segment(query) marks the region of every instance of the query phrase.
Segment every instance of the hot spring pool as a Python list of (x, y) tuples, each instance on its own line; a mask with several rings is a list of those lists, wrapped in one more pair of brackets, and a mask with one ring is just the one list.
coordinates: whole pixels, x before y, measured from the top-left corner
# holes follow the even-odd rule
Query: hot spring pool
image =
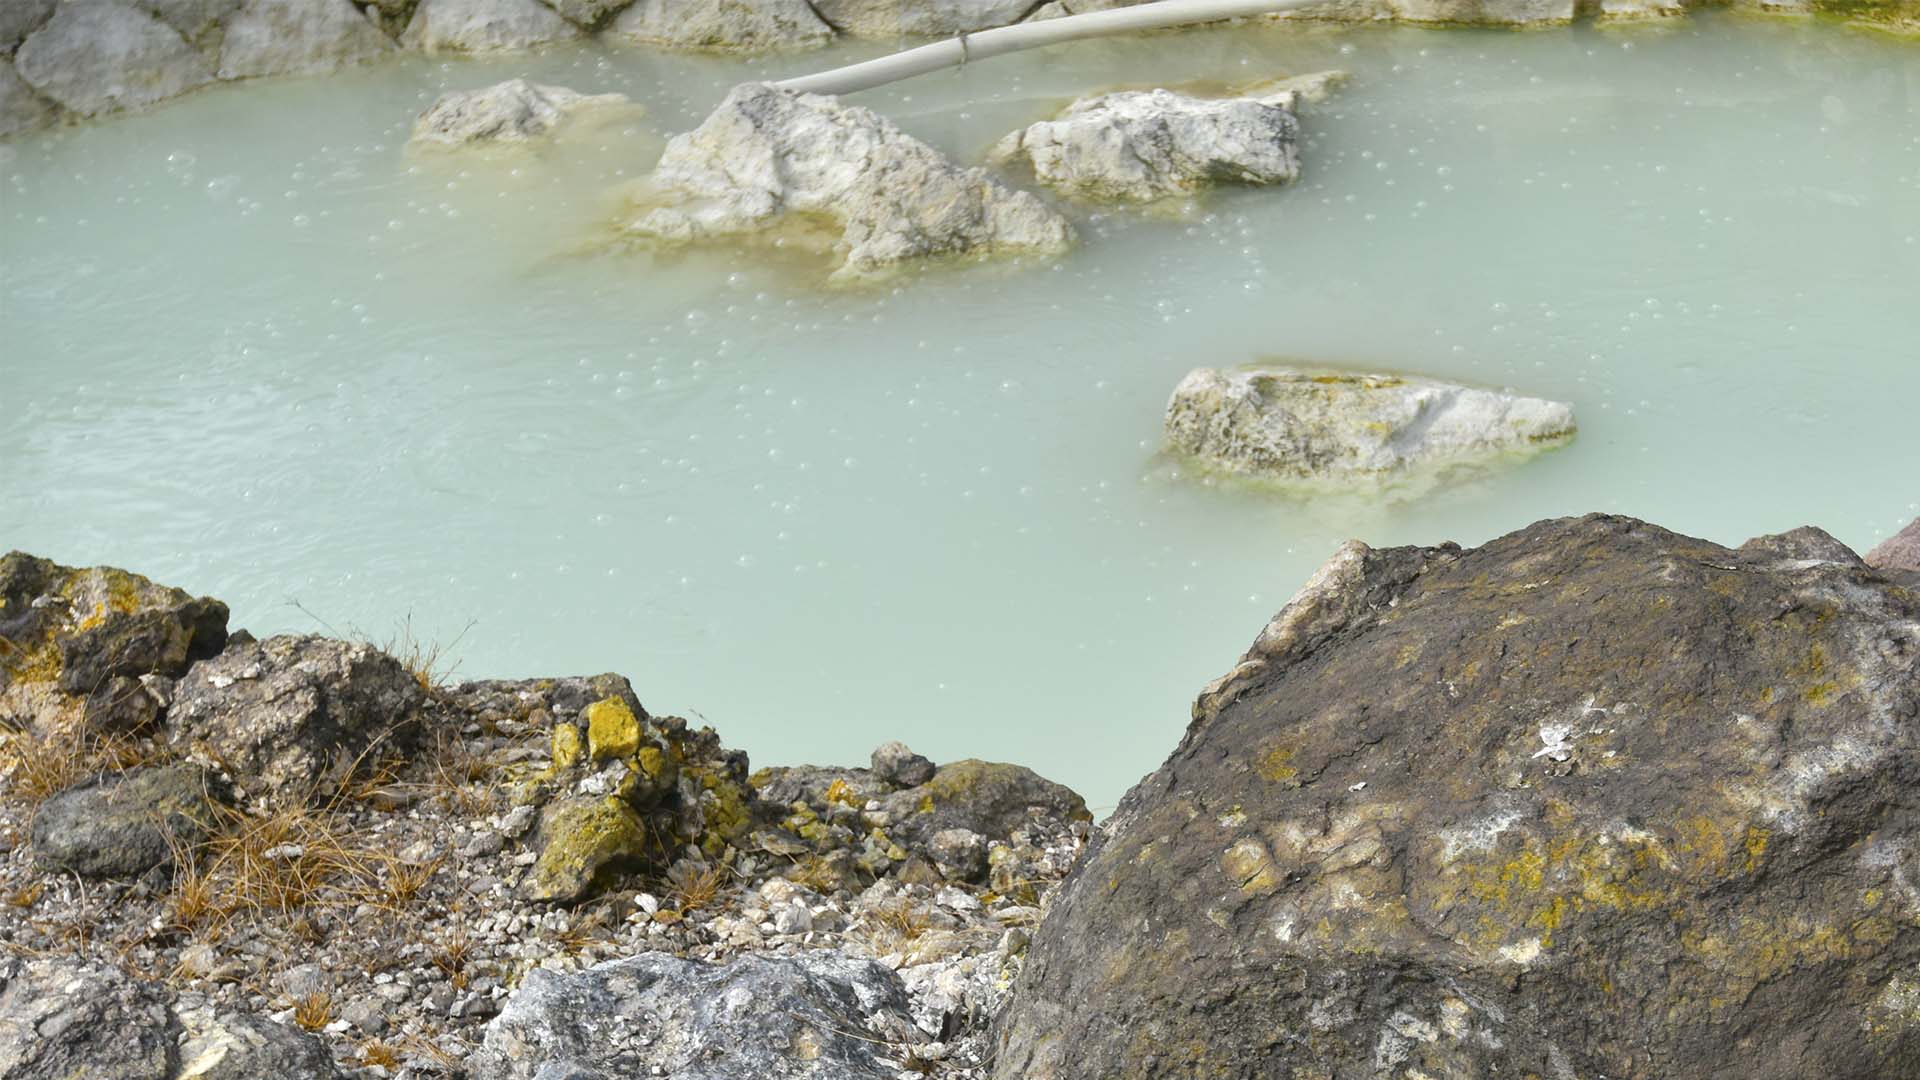
[[(858, 97), (948, 151), (974, 160), (993, 139), (1079, 93), (1113, 84), (1351, 69), (1350, 87), (1307, 115), (1306, 179), (1291, 189), (1226, 193), (1194, 220), (1082, 215), (1083, 246), (1055, 266), (943, 270), (879, 291), (832, 291), (757, 254), (604, 254), (609, 189), (646, 171), (665, 134), (692, 126), (733, 82), (832, 66), (872, 47), (745, 62), (589, 46), (494, 61), (403, 60), (323, 78), (222, 86), (145, 114), (0, 146), (0, 542), (74, 564), (113, 563), (225, 599), (254, 632), (330, 630), (453, 642), (462, 677), (621, 670), (652, 709), (703, 718), (759, 762), (853, 762), (894, 736), (939, 759), (976, 755), (1028, 763), (1106, 806), (1178, 741), (1194, 691), (1230, 665), (1261, 625), (1338, 542), (1476, 542), (1546, 516), (1605, 509), (1727, 542), (1812, 521), (1864, 548), (1920, 509), (1920, 47), (1832, 26), (1722, 17), (1666, 28), (1508, 33), (1236, 28), (1071, 45), (921, 79)], [(1155, 462), (1161, 407), (1184, 371), (1278, 355), (1411, 370), (1573, 401), (1584, 427), (1575, 444), (1517, 468), (1410, 500), (1297, 500), (1201, 486)], [(403, 149), (412, 117), (440, 92), (518, 76), (635, 96), (647, 117), (520, 159), (420, 160)]]

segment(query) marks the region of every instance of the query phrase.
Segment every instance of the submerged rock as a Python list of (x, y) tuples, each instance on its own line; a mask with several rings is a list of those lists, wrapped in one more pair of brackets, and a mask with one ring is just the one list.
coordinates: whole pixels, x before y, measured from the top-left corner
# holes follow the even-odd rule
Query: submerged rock
[(102, 878), (135, 876), (155, 867), (172, 866), (174, 848), (194, 848), (214, 831), (214, 804), (225, 796), (218, 778), (197, 765), (179, 764), (138, 769), (89, 781), (46, 800), (34, 816), (31, 831), (35, 861), (45, 869)]
[(59, 5), (52, 18), (23, 41), (14, 57), (14, 65), (21, 78), (43, 96), (76, 113), (88, 116), (151, 105), (213, 80), (212, 66), (173, 28), (138, 8), (113, 0), (67, 0)]
[(938, 256), (1050, 255), (1064, 251), (1073, 241), (1071, 225), (1031, 194), (1010, 190), (979, 169), (963, 169), (873, 112), (829, 97), (786, 92), (761, 83), (739, 85), (695, 131), (673, 137), (639, 200), (629, 233), (676, 244), (781, 237), (830, 252), (838, 263), (835, 280), (871, 278), (906, 263)]
[(288, 636), (230, 647), (217, 658), (197, 665), (178, 684), (165, 735), (174, 748), (201, 756), (228, 772), (249, 798), (281, 805), (296, 805), (331, 794), (326, 785), (344, 780), (361, 760), (381, 746), (402, 751), (418, 742), (420, 713), (427, 695), (418, 678), (396, 659), (369, 645), (309, 636)]
[[(1299, 125), (1293, 110), (1300, 95), (1294, 86), (1277, 82), (1254, 92), (1232, 97), (1199, 97), (1164, 89), (1101, 94), (1076, 101), (1054, 119), (1038, 122), (1003, 139), (991, 152), (996, 160), (1020, 159), (1031, 165), (1038, 180), (1065, 194), (1087, 200), (1142, 203), (1187, 196), (1218, 183), (1267, 185), (1291, 182), (1299, 177)], [(1329, 72), (1299, 84), (1321, 94), (1340, 74)]]
[(219, 77), (229, 79), (282, 74), (303, 74), (327, 71), (373, 59), (392, 51), (393, 44), (366, 15), (346, 0), (248, 0), (226, 23), (220, 52)]
[(1920, 519), (1916, 519), (1897, 534), (1878, 545), (1866, 555), (1865, 560), (1870, 565), (1884, 569), (1920, 572)]
[(897, 1048), (926, 1040), (914, 1027), (903, 988), (892, 971), (880, 964), (825, 952), (804, 952), (790, 956), (746, 955), (716, 966), (653, 952), (571, 973), (542, 969), (531, 971), (487, 1029), (483, 1048), (473, 1061), (476, 1080), (515, 1080), (660, 1075), (687, 1080), (895, 1080)]
[(833, 39), (834, 31), (806, 0), (638, 0), (615, 19), (607, 31), (610, 35), (639, 43), (719, 51), (761, 51), (820, 47)]
[(1103, 825), (1038, 931), (998, 1039), (1000, 1080), (1217, 1076), (1654, 1076), (1862, 1079), (1911, 1074), (1920, 1057), (1920, 891), (1913, 886), (1920, 794), (1920, 600), (1814, 529), (1728, 549), (1625, 518), (1595, 516), (1543, 522), (1475, 549), (1345, 547), (1268, 626), (1237, 667), (1202, 693), (1182, 743)]
[(523, 79), (513, 79), (485, 88), (445, 93), (421, 114), (414, 126), (411, 142), (417, 145), (460, 146), (480, 143), (521, 142), (550, 135), (575, 113), (585, 110), (630, 104), (628, 97), (618, 94), (585, 95), (564, 87), (536, 84)]
[(519, 50), (580, 37), (580, 30), (535, 0), (421, 0), (399, 41), (405, 46), (429, 52), (487, 52)]
[(1479, 462), (1563, 443), (1576, 433), (1571, 405), (1474, 388), (1409, 375), (1352, 373), (1263, 363), (1233, 370), (1198, 368), (1180, 381), (1167, 406), (1164, 423), (1168, 447), (1208, 466), (1252, 477), (1282, 481), (1342, 481), (1387, 479), (1420, 468)]

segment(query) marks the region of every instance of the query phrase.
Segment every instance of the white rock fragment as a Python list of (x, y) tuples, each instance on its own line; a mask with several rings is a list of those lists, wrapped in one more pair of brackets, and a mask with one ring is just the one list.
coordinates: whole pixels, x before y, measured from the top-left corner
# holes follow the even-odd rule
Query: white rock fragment
[(1320, 100), (1344, 75), (1326, 72), (1297, 79), (1266, 83), (1236, 97), (1201, 97), (1164, 89), (1113, 92), (1080, 99), (1053, 119), (1038, 122), (999, 141), (990, 154), (997, 161), (1025, 160), (1042, 183), (1072, 197), (1091, 201), (1141, 203), (1188, 197), (1219, 183), (1266, 185), (1289, 183), (1299, 177), (1299, 124), (1294, 111), (1300, 100)]
[(1233, 370), (1204, 368), (1193, 371), (1176, 387), (1165, 412), (1168, 447), (1214, 468), (1263, 479), (1298, 482), (1388, 480), (1420, 468), (1485, 461), (1530, 452), (1569, 441), (1575, 431), (1573, 409), (1567, 404), (1406, 375), (1346, 372), (1263, 363)]
[(635, 216), (626, 226), (631, 235), (680, 244), (732, 239), (784, 239), (831, 254), (839, 265), (832, 276), (841, 282), (876, 277), (902, 264), (937, 256), (1052, 255), (1070, 247), (1074, 232), (1066, 220), (1033, 195), (1009, 189), (980, 169), (964, 169), (870, 110), (846, 105), (835, 98), (782, 91), (764, 83), (738, 85), (697, 129), (671, 139), (658, 165), (635, 198)]
[(512, 79), (492, 86), (444, 94), (423, 112), (414, 125), (410, 145), (451, 147), (490, 143), (522, 143), (552, 135), (575, 114), (588, 110), (630, 105), (630, 100), (622, 94), (585, 95), (565, 87), (536, 84), (523, 79)]

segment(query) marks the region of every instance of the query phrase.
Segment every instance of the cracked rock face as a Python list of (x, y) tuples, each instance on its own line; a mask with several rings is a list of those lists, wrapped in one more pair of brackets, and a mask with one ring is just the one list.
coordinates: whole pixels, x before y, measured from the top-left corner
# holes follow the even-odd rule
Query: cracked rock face
[(1399, 374), (1369, 374), (1261, 363), (1231, 370), (1198, 368), (1180, 381), (1167, 406), (1164, 423), (1168, 448), (1213, 469), (1278, 482), (1389, 480), (1415, 470), (1481, 463), (1532, 452), (1570, 440), (1576, 430), (1572, 408), (1567, 404)]
[(158, 984), (137, 980), (110, 966), (57, 957), (26, 960), (0, 957), (0, 1077), (25, 1079), (85, 1077), (95, 1080), (169, 1080), (174, 1075), (180, 1026), (169, 1008), (167, 991)]
[(781, 238), (829, 252), (838, 264), (832, 278), (842, 282), (878, 277), (902, 265), (941, 256), (1054, 255), (1070, 247), (1074, 234), (1068, 222), (1033, 195), (1009, 189), (980, 169), (964, 169), (870, 110), (846, 105), (832, 97), (782, 91), (764, 83), (738, 85), (696, 130), (674, 137), (637, 200), (629, 234), (671, 243)]
[(47, 23), (26, 37), (15, 55), (14, 64), (19, 76), (42, 96), (75, 113), (86, 116), (154, 104), (213, 80), (213, 68), (175, 29), (142, 10), (113, 0), (71, 0), (61, 4)]
[(325, 71), (370, 60), (392, 51), (394, 45), (373, 23), (347, 0), (248, 0), (226, 23), (220, 54), (219, 77), (229, 79), (282, 74), (305, 74)]
[(462, 52), (477, 53), (520, 50), (580, 37), (580, 30), (535, 0), (421, 0), (399, 41), (404, 46), (428, 52)]
[(999, 1080), (1283, 1076), (1867, 1078), (1914, 1074), (1920, 1057), (1920, 596), (1813, 528), (1726, 548), (1629, 519), (1601, 516), (1542, 522), (1474, 549), (1345, 547), (1269, 625), (1238, 666), (1203, 692), (1184, 740), (1101, 829), (1034, 937), (1027, 965), (997, 1031)]
[(476, 1080), (511, 1080), (668, 1075), (684, 1080), (892, 1080), (899, 1070), (889, 1060), (927, 1039), (914, 1025), (899, 977), (882, 964), (826, 952), (805, 952), (790, 956), (744, 955), (724, 964), (707, 964), (653, 952), (571, 973), (542, 969), (531, 972), (489, 1026), (475, 1072)]
[[(1077, 100), (1054, 119), (1038, 122), (1003, 139), (992, 151), (994, 159), (1026, 161), (1042, 183), (1073, 198), (1100, 202), (1147, 203), (1190, 196), (1219, 183), (1270, 185), (1289, 183), (1299, 177), (1299, 124), (1294, 111), (1299, 92), (1280, 82), (1259, 93), (1223, 98), (1198, 97), (1165, 89), (1108, 93)], [(1308, 84), (1323, 91), (1337, 73), (1329, 73)]]
[(834, 38), (833, 28), (823, 21), (808, 0), (638, 0), (613, 20), (608, 33), (638, 43), (723, 52), (757, 52), (822, 47)]

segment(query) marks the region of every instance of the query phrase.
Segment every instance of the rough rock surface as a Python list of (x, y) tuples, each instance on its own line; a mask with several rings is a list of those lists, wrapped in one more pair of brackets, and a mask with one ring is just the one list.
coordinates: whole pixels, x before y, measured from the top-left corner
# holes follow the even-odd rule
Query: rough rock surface
[(126, 681), (181, 676), (192, 662), (216, 655), (226, 645), (228, 609), (222, 602), (157, 585), (144, 577), (111, 567), (75, 569), (16, 551), (0, 557), (0, 708), (34, 717), (41, 730), (71, 729), (83, 713), (123, 715), (139, 705)]
[(421, 0), (400, 40), (404, 46), (430, 52), (492, 52), (524, 49), (576, 38), (581, 31), (535, 0)]
[(283, 74), (301, 74), (325, 71), (370, 60), (393, 50), (393, 43), (363, 14), (347, 0), (248, 0), (226, 24), (220, 55), (218, 77), (226, 79)]
[(1275, 364), (1261, 364), (1228, 370), (1201, 368), (1189, 373), (1174, 390), (1163, 420), (1168, 447), (1206, 466), (1256, 478), (1287, 482), (1389, 479), (1412, 471), (1489, 461), (1565, 442), (1576, 432), (1571, 405), (1399, 374), (1366, 374)]
[(685, 1080), (800, 1080), (893, 1080), (898, 1069), (889, 1063), (892, 1047), (927, 1041), (909, 1017), (906, 996), (895, 974), (886, 966), (820, 952), (786, 957), (744, 956), (722, 965), (709, 965), (654, 953), (607, 963), (576, 974), (532, 972), (488, 1027), (477, 1080), (668, 1075)]
[(760, 51), (819, 47), (833, 39), (833, 30), (806, 0), (639, 0), (613, 20), (608, 32), (613, 36), (640, 43), (719, 51)]
[(0, 138), (36, 130), (52, 122), (56, 114), (51, 104), (41, 99), (32, 88), (18, 76), (10, 59), (0, 58)]
[(258, 1016), (201, 1006), (179, 1010), (177, 1016), (186, 1037), (179, 1049), (179, 1070), (171, 1080), (296, 1080), (330, 1080), (342, 1076), (325, 1044), (306, 1031)]
[(52, 18), (23, 41), (13, 59), (19, 76), (43, 96), (78, 114), (91, 115), (155, 104), (212, 80), (212, 67), (176, 30), (140, 9), (112, 0), (67, 0), (59, 5)]
[(131, 978), (118, 968), (59, 956), (29, 960), (0, 955), (0, 1076), (10, 1080), (173, 1080), (179, 1026), (170, 1011), (167, 992), (157, 984)]
[[(1292, 182), (1299, 177), (1299, 124), (1294, 111), (1297, 95), (1293, 88), (1277, 85), (1236, 97), (1199, 97), (1164, 89), (1113, 92), (1079, 99), (1056, 117), (1010, 134), (992, 149), (995, 160), (1025, 160), (1041, 182), (1067, 195), (1085, 200), (1141, 203), (1190, 196), (1217, 183), (1268, 185)], [(1332, 73), (1311, 85), (1326, 86)]]
[(904, 36), (949, 36), (960, 33), (971, 33), (1020, 21), (1035, 6), (1032, 0), (817, 0), (815, 7), (827, 22), (850, 35), (888, 39)]
[(582, 110), (630, 104), (628, 98), (619, 94), (585, 95), (564, 87), (536, 84), (517, 78), (483, 88), (445, 93), (423, 112), (416, 122), (410, 142), (419, 145), (457, 146), (481, 143), (522, 142), (550, 135), (572, 115)]
[(1130, 792), (1096, 837), (1039, 930), (999, 1035), (1001, 1080), (1192, 1077), (1494, 1076), (1865, 1080), (1913, 1073), (1920, 1062), (1920, 846), (1920, 598), (1813, 528), (1728, 549), (1621, 517), (1547, 520), (1476, 549), (1345, 547), (1263, 631), (1240, 665), (1201, 695), (1185, 738), (1163, 766)]
[(1878, 545), (1865, 556), (1865, 561), (1870, 565), (1886, 569), (1920, 572), (1920, 519), (1916, 519), (1897, 534)]
[(1074, 233), (1066, 220), (1029, 193), (1012, 191), (979, 169), (964, 169), (870, 110), (846, 105), (834, 98), (781, 91), (763, 83), (738, 85), (697, 129), (671, 139), (627, 228), (634, 234), (677, 243), (777, 236), (813, 243), (836, 257), (838, 281), (874, 277), (901, 264), (936, 256), (1056, 254), (1070, 246)]
[(328, 795), (327, 782), (342, 780), (377, 747), (404, 749), (419, 739), (418, 718), (427, 696), (418, 679), (393, 657), (368, 645), (308, 636), (277, 636), (264, 641), (231, 646), (217, 658), (198, 664), (178, 683), (166, 734), (172, 745), (228, 772), (245, 797), (290, 806)]
[(10, 55), (26, 36), (50, 18), (56, 6), (56, 0), (8, 0), (0, 5), (0, 54)]
[(870, 770), (876, 780), (896, 788), (911, 787), (926, 783), (935, 774), (935, 764), (929, 759), (914, 752), (904, 743), (890, 740), (876, 748), (870, 756)]
[(191, 849), (204, 841), (213, 829), (213, 803), (224, 794), (217, 779), (197, 765), (181, 764), (137, 769), (89, 781), (47, 800), (34, 817), (31, 833), (35, 857), (44, 868), (98, 878), (133, 876), (159, 866), (171, 866), (173, 848)]

